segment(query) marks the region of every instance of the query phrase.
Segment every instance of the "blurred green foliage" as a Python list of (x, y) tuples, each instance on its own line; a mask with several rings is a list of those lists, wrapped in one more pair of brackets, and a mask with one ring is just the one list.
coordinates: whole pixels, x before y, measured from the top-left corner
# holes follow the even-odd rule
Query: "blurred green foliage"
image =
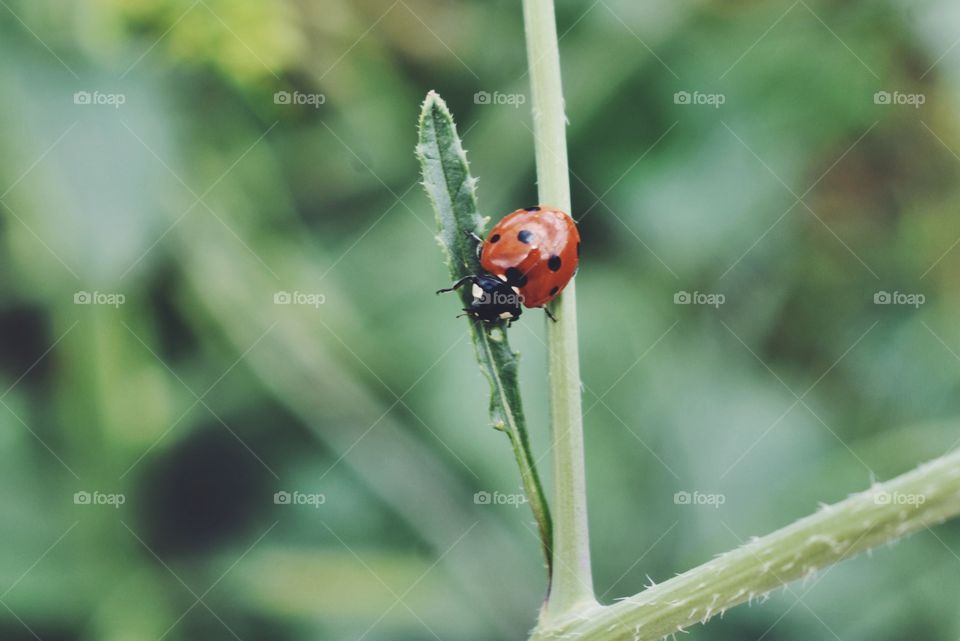
[[(0, 639), (115, 641), (214, 639), (517, 639), (531, 627), (545, 587), (535, 532), (527, 510), (474, 503), (476, 491), (516, 493), (518, 480), (506, 440), (487, 425), (485, 387), (452, 303), (431, 293), (447, 281), (413, 155), (417, 108), (428, 89), (440, 91), (456, 114), (480, 188), (480, 208), (493, 218), (536, 200), (529, 105), (477, 104), (476, 93), (526, 94), (521, 12), (516, 2), (165, 0), (6, 0), (0, 7), (0, 80), (5, 90), (0, 167), (0, 425)], [(946, 2), (564, 2), (558, 2), (576, 216), (585, 240), (579, 291), (591, 517), (597, 591), (607, 600), (622, 597), (813, 510), (951, 448), (957, 439), (960, 134), (956, 117), (960, 72), (956, 7)], [(949, 525), (834, 569), (690, 634), (695, 639), (943, 640), (960, 636), (954, 615), (960, 530)], [(532, 312), (512, 329), (536, 455), (548, 456), (542, 324)], [(674, 504), (678, 491), (724, 494), (721, 508)], [(921, 307), (873, 304), (877, 292), (924, 294)], [(77, 491), (124, 495), (120, 508), (74, 503)], [(719, 308), (673, 303), (683, 291), (724, 294)], [(124, 294), (118, 307), (73, 302), (77, 292)], [(877, 91), (924, 95), (923, 105), (876, 104)], [(677, 104), (674, 93), (723, 94), (722, 106)], [(282, 491), (325, 496), (319, 507), (274, 503)], [(322, 305), (274, 304), (278, 292), (322, 296)], [(94, 102), (122, 94), (120, 107)], [(320, 94), (323, 104), (292, 104)]]

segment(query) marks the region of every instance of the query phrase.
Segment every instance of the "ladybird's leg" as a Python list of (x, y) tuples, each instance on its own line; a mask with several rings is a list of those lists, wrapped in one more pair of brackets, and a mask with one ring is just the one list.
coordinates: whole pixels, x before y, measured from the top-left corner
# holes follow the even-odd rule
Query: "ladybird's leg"
[(444, 293), (457, 290), (464, 285), (470, 282), (475, 282), (476, 276), (472, 275), (469, 275), (457, 281), (449, 288), (445, 288), (437, 290), (436, 294)]
[(548, 308), (548, 307), (544, 306), (543, 308), (546, 314), (553, 322), (557, 322), (557, 318), (552, 314)]

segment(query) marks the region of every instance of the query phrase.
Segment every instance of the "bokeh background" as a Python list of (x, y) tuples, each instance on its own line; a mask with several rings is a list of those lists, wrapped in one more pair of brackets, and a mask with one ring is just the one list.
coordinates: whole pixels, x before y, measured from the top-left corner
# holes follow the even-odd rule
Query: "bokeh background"
[[(545, 582), (531, 515), (514, 501), (519, 482), (506, 438), (488, 426), (486, 388), (453, 300), (432, 295), (447, 279), (413, 153), (419, 103), (430, 88), (447, 98), (465, 138), (484, 213), (494, 218), (537, 201), (521, 12), (516, 0), (276, 0), (1, 0), (0, 5), (0, 460), (0, 639), (46, 641), (520, 639), (534, 623)], [(574, 211), (585, 242), (578, 284), (590, 511), (597, 591), (608, 602), (656, 582), (954, 447), (958, 429), (960, 216), (960, 7), (951, 2), (710, 2), (560, 1), (557, 8), (567, 102)], [(834, 568), (690, 633), (692, 639), (938, 640), (959, 638), (960, 527), (948, 524)], [(522, 386), (536, 454), (548, 457), (543, 314), (530, 311), (510, 332), (522, 356)], [(476, 492), (489, 492), (500, 504), (475, 503)]]

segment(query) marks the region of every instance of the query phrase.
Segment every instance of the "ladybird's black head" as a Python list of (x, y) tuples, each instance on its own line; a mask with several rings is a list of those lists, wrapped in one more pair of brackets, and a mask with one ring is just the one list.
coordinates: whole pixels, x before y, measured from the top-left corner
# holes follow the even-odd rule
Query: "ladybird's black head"
[(464, 285), (471, 283), (471, 304), (462, 310), (472, 317), (487, 322), (497, 322), (505, 320), (511, 322), (519, 318), (522, 308), (523, 298), (516, 289), (507, 282), (488, 275), (471, 275), (460, 279), (449, 288), (438, 290), (437, 294), (457, 290)]
[(472, 280), (472, 290), (473, 300), (469, 307), (463, 309), (466, 313), (473, 317), (486, 322), (497, 322), (503, 320), (513, 321), (518, 319), (521, 313), (522, 296), (507, 283), (495, 277), (483, 275), (484, 276), (474, 276)]

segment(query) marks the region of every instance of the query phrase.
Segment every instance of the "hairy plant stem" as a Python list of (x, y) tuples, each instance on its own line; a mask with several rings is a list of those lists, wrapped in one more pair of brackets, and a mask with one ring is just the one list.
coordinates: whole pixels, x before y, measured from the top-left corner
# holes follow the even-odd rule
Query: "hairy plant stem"
[[(585, 486), (582, 419), (577, 330), (575, 285), (571, 282), (551, 307), (558, 322), (547, 321), (550, 399), (553, 436), (554, 485), (553, 518), (553, 570), (550, 594), (543, 613), (544, 621), (558, 620), (577, 610), (596, 606), (592, 585)], [(523, 7), (531, 87), (537, 175), (540, 202), (569, 212), (571, 205), (566, 144), (566, 124), (553, 0), (523, 0)]]
[[(549, 639), (577, 639), (581, 641), (655, 641), (713, 617), (738, 604), (762, 598), (770, 591), (798, 579), (812, 579), (817, 570), (884, 543), (889, 543), (960, 514), (960, 449), (883, 484), (878, 484), (764, 537), (756, 539), (709, 562), (611, 606), (600, 606), (554, 628), (540, 627), (531, 638), (541, 641)], [(875, 585), (876, 590), (896, 588)]]

